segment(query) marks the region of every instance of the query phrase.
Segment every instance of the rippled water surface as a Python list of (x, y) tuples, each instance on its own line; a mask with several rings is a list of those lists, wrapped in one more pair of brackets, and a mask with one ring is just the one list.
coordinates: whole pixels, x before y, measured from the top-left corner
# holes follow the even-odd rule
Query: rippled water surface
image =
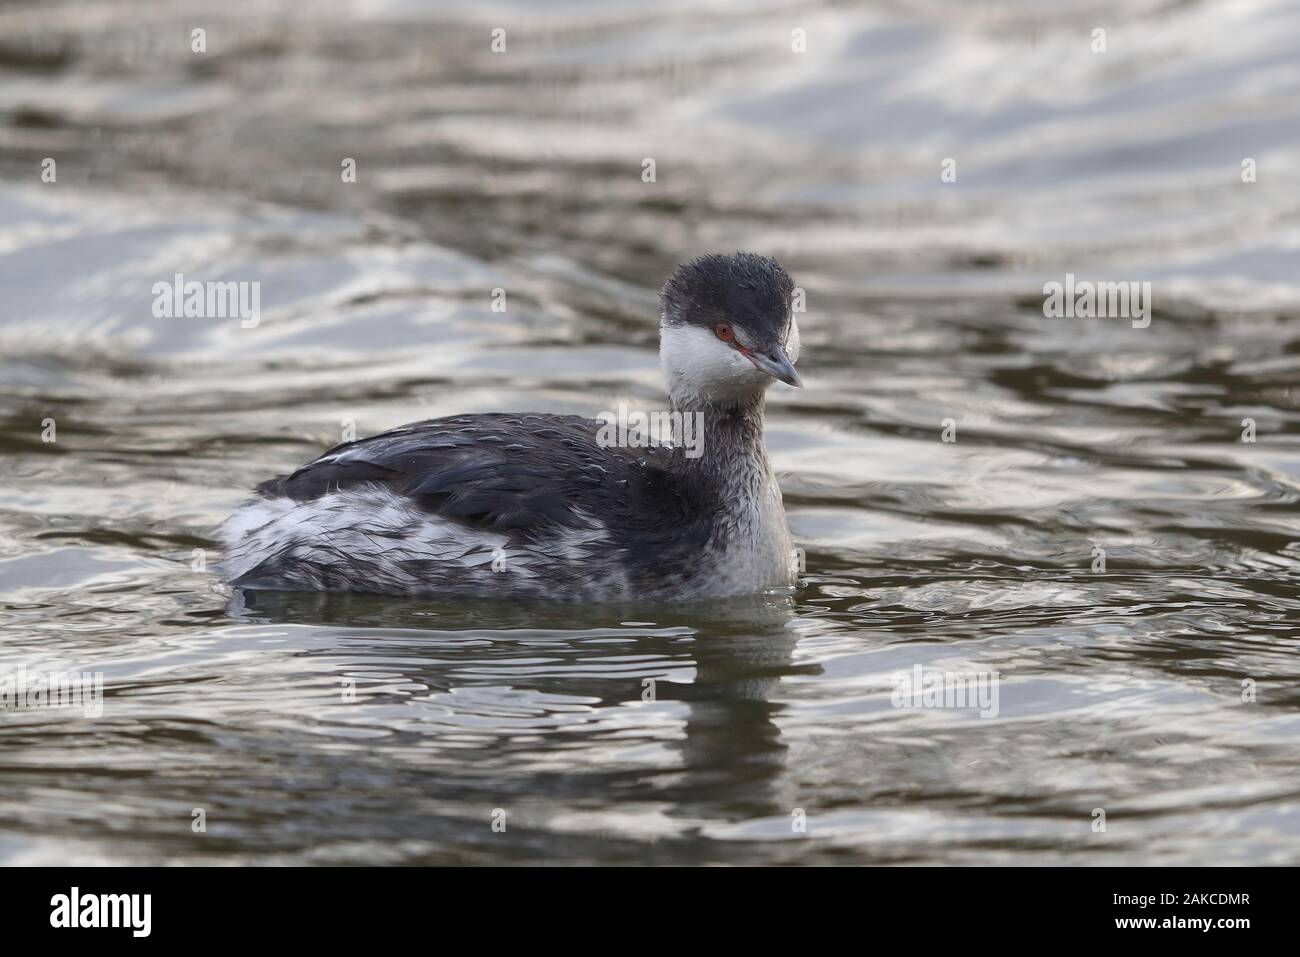
[[(1015, 3), (505, 4), (486, 8), (393, 1), (221, 5), (130, 1), (0, 4), (0, 645), (3, 669), (102, 671), (103, 717), (47, 708), (0, 709), (0, 858), (7, 862), (418, 863), (1300, 863), (1300, 259), (1300, 8), (1284, 3)], [(523, 605), (232, 593), (218, 580), (213, 530), (255, 483), (314, 457), (352, 423), (359, 435), (442, 414), (510, 409), (597, 413), (623, 401), (660, 405), (655, 292), (675, 263), (697, 253), (741, 247), (779, 256), (805, 290), (803, 391), (772, 391), (767, 436), (807, 568), (798, 596), (686, 605)], [(1152, 324), (1043, 317), (1042, 285), (1065, 277), (1152, 282)], [(261, 282), (261, 321), (154, 318), (151, 286), (175, 275)], [(892, 706), (896, 675), (997, 671), (998, 713)], [(208, 52), (190, 52), (193, 27), (206, 29)], [(506, 52), (489, 51), (492, 28), (506, 29)], [(41, 183), (43, 158), (57, 160), (57, 182)]]

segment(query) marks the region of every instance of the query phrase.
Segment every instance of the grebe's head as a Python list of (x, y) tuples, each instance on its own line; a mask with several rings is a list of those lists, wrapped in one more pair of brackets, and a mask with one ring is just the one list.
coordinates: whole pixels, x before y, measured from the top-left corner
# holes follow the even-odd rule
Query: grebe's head
[(682, 402), (732, 402), (760, 393), (776, 380), (798, 387), (802, 384), (793, 364), (799, 353), (799, 332), (792, 313), (794, 282), (776, 260), (750, 253), (703, 256), (679, 267), (662, 290), (661, 359), (671, 395)]

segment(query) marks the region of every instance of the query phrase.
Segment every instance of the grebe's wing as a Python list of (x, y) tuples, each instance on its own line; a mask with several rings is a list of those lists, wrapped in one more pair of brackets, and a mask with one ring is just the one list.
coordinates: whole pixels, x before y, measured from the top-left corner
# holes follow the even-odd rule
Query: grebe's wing
[(380, 484), (433, 514), (477, 528), (526, 533), (548, 526), (582, 527), (598, 515), (603, 520), (635, 521), (650, 516), (664, 522), (692, 505), (666, 468), (673, 452), (663, 447), (602, 447), (597, 438), (603, 422), (578, 417), (541, 414), (484, 414), (425, 421), (338, 446), (290, 474), (258, 485), (261, 496), (306, 501), (364, 485)]

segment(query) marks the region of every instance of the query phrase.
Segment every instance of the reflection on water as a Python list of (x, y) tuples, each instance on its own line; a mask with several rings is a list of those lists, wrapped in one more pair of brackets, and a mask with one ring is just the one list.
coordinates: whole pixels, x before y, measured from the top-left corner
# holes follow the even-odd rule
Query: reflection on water
[[(456, 7), (398, 2), (208, 5), (134, 0), (101, 8), (53, 3), (0, 6), (0, 641), (5, 669), (102, 671), (104, 717), (44, 708), (0, 709), (0, 859), (10, 862), (1296, 863), (1300, 752), (1299, 337), (1300, 155), (1300, 14), (1288, 3), (1094, 4), (1082, 15), (1040, 4), (716, 5), (701, 13), (652, 4)], [(333, 445), (349, 422), (362, 434), (438, 414), (518, 408), (593, 414), (623, 401), (659, 404), (654, 292), (677, 260), (734, 247), (778, 255), (808, 292), (803, 391), (772, 393), (768, 438), (808, 569), (799, 597), (656, 606), (557, 607), (234, 593), (215, 580), (212, 529), (256, 483)], [(1043, 318), (1041, 287), (1067, 274), (1153, 283), (1153, 323)], [(152, 286), (175, 276), (261, 283), (261, 322), (154, 318)], [(895, 675), (998, 673), (999, 713), (893, 707)], [(491, 27), (507, 29), (507, 52), (490, 52)], [(206, 29), (208, 52), (189, 52), (194, 25)], [(508, 311), (491, 311), (493, 288), (508, 289)], [(1105, 54), (1089, 49), (1098, 23), (1108, 31)], [(792, 29), (806, 29), (807, 53), (791, 51)]]

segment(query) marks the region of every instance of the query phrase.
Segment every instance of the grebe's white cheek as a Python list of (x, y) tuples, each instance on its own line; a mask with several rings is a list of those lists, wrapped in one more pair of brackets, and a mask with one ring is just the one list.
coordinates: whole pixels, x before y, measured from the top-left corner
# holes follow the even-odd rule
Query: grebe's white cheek
[(661, 333), (661, 362), (671, 390), (709, 398), (729, 397), (739, 392), (763, 386), (767, 377), (734, 348), (718, 339), (712, 330), (695, 326), (665, 326)]

